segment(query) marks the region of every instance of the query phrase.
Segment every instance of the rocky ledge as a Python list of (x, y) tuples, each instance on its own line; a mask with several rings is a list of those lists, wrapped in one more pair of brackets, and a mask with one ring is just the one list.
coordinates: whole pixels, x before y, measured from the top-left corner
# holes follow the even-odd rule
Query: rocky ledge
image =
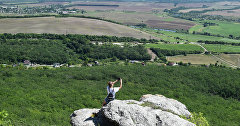
[(143, 95), (140, 99), (140, 101), (130, 100), (114, 100), (104, 107), (100, 109), (82, 109), (74, 111), (70, 116), (71, 120), (71, 124), (74, 126), (130, 126), (195, 126), (195, 124), (181, 118), (180, 116), (184, 116), (189, 117), (191, 116), (190, 112), (187, 109), (185, 105), (173, 99), (167, 98), (161, 95), (153, 95), (149, 94), (147, 95)]

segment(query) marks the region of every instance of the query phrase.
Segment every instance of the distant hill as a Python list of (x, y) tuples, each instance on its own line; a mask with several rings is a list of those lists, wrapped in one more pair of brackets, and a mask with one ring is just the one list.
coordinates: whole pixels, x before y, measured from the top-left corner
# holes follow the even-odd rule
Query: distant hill
[[(188, 3), (203, 2), (212, 2), (227, 1), (225, 0), (86, 0), (89, 1), (110, 1), (125, 2), (137, 2), (135, 1), (142, 2), (157, 2), (172, 3)], [(30, 2), (64, 2), (79, 1), (87, 1), (85, 0), (0, 0), (1, 2), (8, 3), (15, 3)], [(240, 1), (240, 0), (226, 0), (229, 1)]]

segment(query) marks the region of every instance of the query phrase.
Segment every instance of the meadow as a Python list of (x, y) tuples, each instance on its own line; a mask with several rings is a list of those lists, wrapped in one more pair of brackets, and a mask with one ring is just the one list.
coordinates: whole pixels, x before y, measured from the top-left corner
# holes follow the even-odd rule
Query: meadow
[[(171, 42), (196, 42), (200, 40), (217, 41), (227, 42), (230, 43), (240, 43), (240, 40), (231, 39), (227, 38), (212, 36), (201, 35), (188, 33), (174, 32), (170, 31), (156, 30), (148, 28), (143, 28), (140, 30), (142, 30), (150, 34), (152, 34), (156, 37), (158, 37), (162, 39), (163, 40)], [(180, 39), (175, 39), (178, 37)], [(196, 29), (196, 27), (193, 28)]]
[(207, 22), (215, 23), (218, 24), (214, 26), (210, 26), (199, 28), (201, 29), (196, 30), (196, 32), (206, 32), (210, 33), (214, 35), (222, 35), (226, 37), (229, 37), (229, 35), (233, 35), (235, 37), (240, 37), (239, 33), (240, 31), (240, 23), (232, 22), (216, 21), (204, 21)]
[(217, 44), (203, 44), (203, 46), (209, 51), (214, 52), (225, 53), (223, 52), (228, 53), (240, 53), (240, 46), (225, 45)]
[(240, 110), (240, 101), (239, 103), (240, 96), (239, 92), (240, 84), (240, 71), (227, 68), (203, 67), (162, 67), (155, 65), (150, 65), (144, 66), (135, 64), (137, 65), (120, 66), (116, 65), (74, 68), (42, 69), (30, 69), (26, 70), (21, 67), (17, 68), (0, 68), (1, 72), (0, 73), (0, 110), (6, 110), (9, 114), (9, 118), (13, 125), (70, 125), (69, 120), (70, 120), (69, 115), (75, 110), (83, 108), (100, 108), (103, 100), (106, 96), (106, 87), (108, 81), (112, 81), (119, 77), (123, 78), (123, 89), (117, 93), (116, 97), (123, 100), (130, 99), (138, 100), (143, 94), (161, 94), (167, 97), (176, 99), (185, 104), (190, 112), (202, 112), (212, 126), (224, 126), (228, 125), (235, 126), (239, 126)]
[(191, 44), (146, 44), (145, 47), (150, 48), (157, 48), (171, 50), (175, 50), (190, 51), (203, 51), (203, 50), (200, 46)]

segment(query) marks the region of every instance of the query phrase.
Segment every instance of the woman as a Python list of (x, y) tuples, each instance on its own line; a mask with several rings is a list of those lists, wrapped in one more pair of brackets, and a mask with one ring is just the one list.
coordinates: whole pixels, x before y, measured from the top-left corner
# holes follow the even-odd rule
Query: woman
[[(108, 94), (104, 101), (102, 105), (103, 106), (107, 104), (111, 101), (115, 99), (115, 95), (117, 91), (118, 92), (122, 87), (122, 80), (123, 79), (119, 78), (117, 80), (113, 82), (109, 81), (108, 83), (107, 90)], [(115, 87), (114, 89), (114, 84), (119, 81), (120, 81), (120, 87)]]

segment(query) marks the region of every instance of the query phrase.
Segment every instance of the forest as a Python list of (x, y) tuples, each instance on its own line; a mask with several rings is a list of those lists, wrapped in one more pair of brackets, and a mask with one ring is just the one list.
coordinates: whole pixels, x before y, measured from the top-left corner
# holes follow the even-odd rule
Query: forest
[(227, 45), (240, 46), (240, 43), (232, 43), (228, 42), (216, 41), (212, 41), (204, 40), (206, 41), (202, 40), (197, 41), (200, 43), (211, 44), (218, 44)]
[(179, 50), (171, 50), (156, 48), (151, 48), (151, 50), (157, 54), (157, 56), (161, 57), (164, 56), (172, 56), (179, 55), (194, 54), (199, 54), (203, 52), (201, 51), (196, 51), (198, 50), (193, 51), (189, 51)]
[(202, 112), (212, 126), (228, 126), (226, 125), (237, 126), (240, 124), (240, 91), (240, 71), (235, 69), (225, 68), (221, 68), (213, 66), (209, 67), (178, 66), (174, 67), (167, 67), (147, 64), (145, 67), (139, 64), (131, 64), (127, 65), (115, 65), (73, 68), (36, 69), (23, 69), (19, 67), (9, 68), (0, 68), (0, 111), (7, 112), (8, 116), (6, 120), (10, 120), (13, 125), (69, 125), (69, 115), (75, 110), (83, 108), (100, 108), (103, 100), (107, 95), (106, 90), (107, 82), (112, 81), (119, 77), (123, 79), (123, 89), (117, 93), (116, 97), (123, 100), (132, 99), (138, 100), (144, 94), (160, 94), (178, 100), (187, 106), (190, 112)]
[[(149, 60), (150, 58), (144, 46), (138, 45), (140, 46), (131, 46), (127, 44), (123, 47), (109, 43), (102, 44), (102, 45), (98, 44), (98, 41), (103, 42), (152, 42), (151, 40), (141, 39), (137, 39), (129, 37), (104, 36), (77, 35), (67, 35), (45, 34), (25, 34), (19, 33), (21, 34), (0, 34), (0, 51), (3, 52), (0, 56), (0, 63), (5, 64), (11, 64), (21, 62), (25, 60), (29, 60), (34, 63), (43, 64), (63, 63), (67, 63), (71, 62), (74, 63), (78, 63), (81, 61), (85, 61), (90, 59), (94, 60), (98, 60), (116, 57), (121, 60), (127, 60), (125, 59), (134, 60)], [(91, 43), (94, 41), (96, 44)]]

